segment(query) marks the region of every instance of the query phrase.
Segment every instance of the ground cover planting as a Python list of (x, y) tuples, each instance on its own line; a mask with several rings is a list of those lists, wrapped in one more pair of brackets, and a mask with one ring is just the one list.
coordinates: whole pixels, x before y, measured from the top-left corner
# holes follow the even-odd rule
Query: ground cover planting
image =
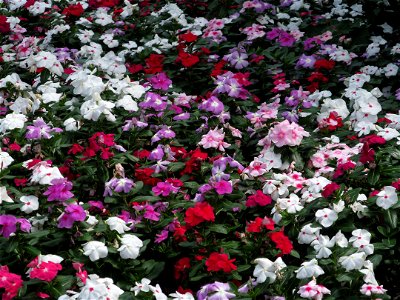
[(0, 292), (2, 299), (112, 300), (145, 299), (219, 300), (230, 299), (396, 299), (400, 295), (399, 276), (398, 224), (400, 179), (400, 86), (398, 72), (400, 61), (400, 32), (396, 24), (400, 16), (400, 5), (395, 1), (307, 0), (253, 1), (203, 0), (190, 1), (78, 0), (0, 0)]

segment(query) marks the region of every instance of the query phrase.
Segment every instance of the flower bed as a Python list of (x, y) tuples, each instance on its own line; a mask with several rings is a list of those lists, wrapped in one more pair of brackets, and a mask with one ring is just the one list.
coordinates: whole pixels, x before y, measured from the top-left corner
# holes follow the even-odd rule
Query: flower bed
[(5, 0), (0, 2), (0, 271), (2, 299), (210, 299), (387, 299), (400, 294), (397, 278), (399, 265), (397, 244), (400, 178), (400, 130), (398, 69), (400, 52), (399, 31), (394, 25), (399, 17), (400, 6), (392, 1), (304, 1), (300, 0), (262, 1), (196, 1), (62, 0)]

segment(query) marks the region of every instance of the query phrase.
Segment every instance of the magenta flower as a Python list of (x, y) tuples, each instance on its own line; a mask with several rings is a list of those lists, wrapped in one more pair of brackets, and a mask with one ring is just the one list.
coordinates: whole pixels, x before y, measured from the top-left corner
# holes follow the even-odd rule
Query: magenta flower
[(214, 188), (219, 195), (230, 194), (231, 194), (233, 189), (232, 187), (232, 183), (228, 181), (220, 180), (222, 181), (215, 182), (213, 186), (214, 186)]
[(86, 217), (86, 214), (84, 210), (80, 205), (74, 204), (69, 204), (64, 211), (64, 213), (58, 218), (59, 224), (58, 223), (58, 228), (72, 228), (74, 222), (79, 221), (84, 221)]
[(52, 185), (49, 186), (47, 190), (43, 193), (44, 195), (48, 196), (48, 201), (55, 201), (53, 200), (65, 201), (73, 197), (75, 195), (69, 191), (72, 189), (72, 183), (67, 180), (68, 179), (62, 178), (60, 179), (53, 179), (51, 182)]
[(164, 72), (161, 72), (154, 76), (153, 76), (147, 80), (151, 83), (151, 84), (154, 89), (160, 89), (165, 91), (169, 89), (169, 87), (172, 83), (172, 82), (167, 76)]
[(211, 97), (199, 105), (199, 109), (202, 109), (213, 113), (216, 115), (217, 115), (223, 112), (224, 108), (224, 104), (216, 97), (215, 96), (211, 96)]
[(158, 182), (156, 186), (152, 188), (153, 193), (158, 196), (158, 195), (167, 196), (172, 192), (173, 193), (177, 193), (179, 189), (180, 188), (174, 187), (171, 183), (165, 182)]
[(0, 234), (1, 234), (6, 238), (8, 238), (12, 233), (16, 232), (16, 225), (17, 219), (15, 216), (9, 215), (1, 215), (0, 218), (0, 225), (2, 225), (1, 229), (0, 230)]
[(119, 193), (120, 192), (129, 193), (132, 188), (133, 188), (134, 184), (134, 183), (131, 179), (125, 178), (120, 178), (114, 181), (112, 186), (114, 189), (114, 191)]
[(17, 223), (21, 224), (20, 225), (20, 229), (25, 232), (29, 232), (31, 228), (31, 225), (29, 221), (23, 218), (16, 218), (15, 216), (11, 215), (0, 215), (0, 226), (1, 226), (0, 230), (0, 234), (7, 238), (13, 233), (15, 233), (17, 229)]

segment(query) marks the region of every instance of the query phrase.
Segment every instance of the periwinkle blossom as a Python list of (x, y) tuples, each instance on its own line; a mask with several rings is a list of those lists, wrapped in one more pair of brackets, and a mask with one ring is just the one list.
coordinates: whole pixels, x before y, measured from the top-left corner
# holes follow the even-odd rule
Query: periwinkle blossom
[(148, 157), (149, 160), (161, 160), (164, 156), (165, 152), (164, 154), (163, 147), (160, 145), (158, 145), (157, 148), (151, 151), (149, 156)]
[(149, 109), (151, 108), (155, 110), (156, 111), (163, 111), (167, 106), (166, 97), (163, 97), (158, 94), (150, 92), (148, 92), (147, 94), (146, 92), (145, 100), (139, 104), (140, 107), (144, 109)]
[(155, 75), (148, 79), (154, 89), (158, 89), (162, 90), (167, 91), (172, 83), (172, 82), (164, 72), (162, 72)]
[(58, 219), (58, 228), (72, 228), (74, 222), (79, 221), (84, 221), (86, 217), (86, 213), (83, 208), (80, 205), (76, 204), (69, 204), (65, 209)]
[(171, 139), (175, 138), (176, 135), (174, 131), (171, 130), (169, 126), (164, 126), (151, 138), (151, 142), (154, 143), (159, 141), (162, 139)]
[(27, 126), (27, 132), (25, 136), (28, 139), (36, 140), (41, 139), (49, 139), (53, 137), (52, 133), (56, 132), (57, 133), (64, 131), (60, 128), (52, 128), (47, 124), (45, 123), (43, 119), (39, 117), (34, 122), (33, 120), (33, 125), (29, 126)]
[(297, 62), (296, 67), (298, 68), (302, 67), (303, 68), (313, 68), (316, 61), (316, 59), (313, 55), (307, 56), (309, 55), (302, 54), (299, 58)]
[(172, 193), (176, 194), (179, 190), (179, 188), (168, 182), (158, 182), (156, 186), (152, 188), (153, 193), (157, 196), (161, 195), (165, 197), (168, 196)]
[(224, 104), (216, 97), (214, 96), (212, 96), (198, 106), (200, 110), (201, 109), (210, 112), (211, 112), (216, 115), (217, 115), (223, 112), (224, 108)]
[(48, 189), (42, 194), (48, 196), (48, 201), (52, 201), (56, 200), (63, 201), (67, 200), (73, 197), (75, 195), (74, 194), (70, 192), (73, 186), (71, 182), (64, 178), (59, 179), (57, 178), (51, 181), (51, 185), (48, 188)]
[(0, 235), (1, 235), (6, 238), (10, 237), (11, 235), (17, 231), (17, 224), (20, 224), (20, 229), (25, 232), (29, 232), (31, 228), (31, 225), (29, 221), (23, 218), (18, 218), (12, 215), (0, 215), (0, 227), (1, 225), (0, 231)]
[(197, 299), (200, 300), (228, 300), (237, 296), (233, 293), (230, 293), (231, 289), (228, 283), (224, 283), (216, 281), (212, 284), (208, 284), (202, 287), (197, 293)]
[(121, 193), (121, 192), (128, 193), (129, 193), (134, 186), (134, 184), (133, 180), (124, 177), (122, 178), (116, 178), (114, 177), (109, 181), (105, 183), (105, 190), (103, 196), (112, 196), (112, 192)]
[(236, 69), (242, 69), (248, 66), (249, 64), (248, 60), (247, 62), (248, 57), (247, 53), (240, 51), (240, 52), (237, 50), (235, 50), (231, 52), (231, 53), (224, 56), (223, 59), (229, 62), (231, 66), (235, 68)]

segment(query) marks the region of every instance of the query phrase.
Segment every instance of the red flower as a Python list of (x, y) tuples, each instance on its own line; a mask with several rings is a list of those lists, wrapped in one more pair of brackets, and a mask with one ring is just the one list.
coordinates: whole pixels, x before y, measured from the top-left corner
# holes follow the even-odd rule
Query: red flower
[(149, 185), (154, 186), (159, 182), (161, 182), (161, 179), (152, 177), (151, 176), (154, 172), (154, 170), (150, 168), (144, 168), (142, 169), (136, 169), (135, 172), (135, 177), (137, 180), (142, 181), (145, 185)]
[(326, 185), (321, 193), (324, 198), (328, 198), (332, 193), (340, 188), (340, 186), (334, 182), (331, 183)]
[(4, 288), (5, 290), (3, 294), (2, 292), (2, 299), (4, 300), (8, 300), (12, 299), (17, 296), (18, 292), (18, 290), (22, 287), (23, 283), (23, 281), (19, 275), (12, 273), (10, 273), (8, 267), (6, 266), (0, 266), (0, 288)]
[(150, 54), (150, 56), (146, 59), (145, 60), (147, 68), (143, 70), (147, 74), (152, 74), (159, 73), (163, 71), (163, 65), (164, 55), (158, 54)]
[(30, 278), (36, 278), (45, 281), (49, 282), (53, 280), (56, 277), (59, 270), (63, 270), (61, 264), (48, 261), (50, 262), (43, 262), (35, 268), (30, 272)]
[(281, 249), (281, 254), (285, 255), (286, 254), (290, 254), (293, 248), (293, 246), (291, 242), (287, 236), (285, 235), (283, 231), (276, 231), (278, 232), (274, 232), (270, 233), (270, 237), (272, 241), (276, 244), (276, 249), (277, 247), (280, 251)]
[(248, 224), (246, 228), (246, 231), (250, 233), (257, 233), (261, 232), (263, 228), (267, 229), (268, 230), (274, 230), (274, 226), (275, 224), (273, 220), (271, 218), (265, 217), (264, 218), (256, 217), (256, 219)]
[(317, 69), (324, 69), (329, 70), (333, 69), (335, 65), (335, 61), (323, 59), (322, 59), (315, 61), (314, 67)]
[(359, 159), (360, 162), (364, 164), (370, 162), (374, 162), (375, 160), (375, 151), (372, 149), (370, 149), (368, 141), (367, 143), (366, 141), (363, 145)]
[(174, 276), (176, 280), (180, 279), (184, 274), (185, 271), (191, 267), (190, 262), (190, 258), (188, 257), (183, 257), (177, 261), (174, 267)]
[(206, 261), (205, 264), (207, 267), (207, 271), (211, 272), (215, 272), (222, 271), (226, 273), (230, 273), (232, 271), (237, 269), (237, 268), (233, 263), (236, 259), (229, 259), (228, 255), (223, 253), (221, 254), (217, 252), (213, 252)]
[(261, 206), (265, 206), (271, 203), (272, 202), (272, 198), (269, 196), (264, 194), (261, 190), (257, 190), (256, 193), (257, 194), (252, 195), (247, 198), (246, 205), (248, 207), (254, 207), (258, 205)]
[(114, 7), (118, 5), (120, 1), (121, 0), (89, 0), (89, 6), (94, 8), (105, 7)]
[(183, 63), (181, 64), (185, 67), (190, 67), (198, 63), (199, 61), (199, 60), (198, 56), (182, 51), (180, 51), (178, 55), (177, 61)]
[(78, 144), (73, 144), (69, 151), (68, 150), (68, 154), (72, 154), (77, 155), (75, 154), (80, 153), (84, 151), (84, 148)]
[(188, 208), (185, 214), (185, 221), (187, 225), (191, 226), (195, 226), (203, 222), (208, 221), (212, 221), (212, 223), (215, 219), (214, 211), (212, 206), (206, 202), (197, 202), (194, 207)]
[(180, 41), (189, 42), (189, 43), (192, 42), (196, 41), (199, 38), (191, 32), (190, 31), (184, 34), (179, 35), (179, 39)]
[(15, 186), (25, 186), (28, 180), (26, 179), (28, 178), (15, 178), (14, 181)]
[(21, 147), (21, 146), (16, 143), (13, 143), (9, 145), (9, 150), (14, 151), (20, 151)]
[(140, 64), (129, 64), (126, 66), (128, 71), (132, 74), (138, 73), (139, 72), (143, 70), (143, 66)]
[(381, 145), (385, 144), (386, 142), (386, 141), (383, 137), (375, 135), (376, 134), (370, 134), (372, 135), (368, 135), (362, 138), (360, 138), (360, 142), (366, 143), (366, 142), (371, 146), (376, 144)]
[(63, 14), (67, 16), (73, 16), (78, 17), (82, 15), (84, 11), (84, 10), (81, 4), (79, 3), (77, 4), (72, 4), (65, 8), (62, 13)]
[(3, 15), (0, 15), (0, 32), (4, 34), (10, 32), (10, 25), (7, 21), (7, 17)]

